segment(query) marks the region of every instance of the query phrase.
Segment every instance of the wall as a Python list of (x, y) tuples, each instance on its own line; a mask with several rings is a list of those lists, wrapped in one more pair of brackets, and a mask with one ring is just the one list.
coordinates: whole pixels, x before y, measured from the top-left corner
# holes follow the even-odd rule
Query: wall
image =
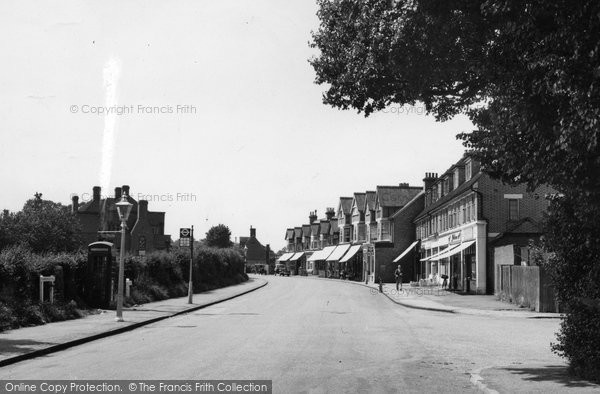
[(510, 302), (539, 312), (562, 312), (557, 302), (554, 289), (550, 283), (549, 275), (543, 268), (536, 266), (527, 266), (507, 265), (502, 267), (502, 286), (500, 296), (502, 301)]

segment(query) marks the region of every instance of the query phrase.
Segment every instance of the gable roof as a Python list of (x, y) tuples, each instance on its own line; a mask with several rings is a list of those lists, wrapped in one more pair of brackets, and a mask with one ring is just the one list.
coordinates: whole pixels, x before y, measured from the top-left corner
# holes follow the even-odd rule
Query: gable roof
[(340, 197), (340, 200), (338, 206), (338, 212), (341, 210), (344, 215), (350, 214), (352, 205), (353, 197)]
[(330, 221), (326, 219), (322, 219), (321, 221), (320, 219), (320, 234), (328, 234), (330, 230)]
[(367, 191), (365, 194), (365, 211), (370, 210), (374, 211), (375, 210), (376, 200), (376, 192), (374, 191)]
[(311, 227), (311, 236), (315, 236), (316, 237), (319, 235), (320, 231), (320, 223), (318, 222), (314, 222), (310, 225)]
[(310, 237), (311, 233), (311, 226), (310, 224), (306, 224), (302, 226), (302, 236), (305, 237)]
[(245, 244), (246, 248), (247, 248), (246, 253), (246, 260), (266, 260), (266, 248), (254, 237), (249, 237)]
[(336, 233), (339, 233), (338, 221), (337, 218), (332, 218), (330, 221), (330, 232), (328, 232), (332, 235)]
[(376, 196), (376, 200), (380, 207), (401, 207), (405, 205), (417, 195), (423, 189), (420, 187), (411, 187), (389, 186), (377, 186)]
[(288, 228), (286, 231), (285, 240), (294, 239), (294, 229), (292, 228)]
[(364, 212), (365, 209), (366, 193), (354, 193), (353, 205), (353, 207), (355, 203), (359, 212)]

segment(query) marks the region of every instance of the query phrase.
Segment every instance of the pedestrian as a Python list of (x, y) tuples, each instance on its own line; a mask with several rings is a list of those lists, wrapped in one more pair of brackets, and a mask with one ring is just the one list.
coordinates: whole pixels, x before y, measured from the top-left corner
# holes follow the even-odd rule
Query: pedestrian
[(394, 273), (395, 274), (396, 282), (396, 289), (398, 292), (401, 288), (402, 290), (402, 274), (401, 265), (398, 265), (397, 268)]
[(444, 274), (441, 276), (443, 280), (442, 287), (444, 290), (447, 286), (448, 282), (448, 275)]

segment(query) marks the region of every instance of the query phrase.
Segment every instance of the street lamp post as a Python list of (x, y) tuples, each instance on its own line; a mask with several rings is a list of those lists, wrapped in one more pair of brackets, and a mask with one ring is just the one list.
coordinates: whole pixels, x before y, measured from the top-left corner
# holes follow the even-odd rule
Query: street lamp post
[(121, 232), (120, 255), (118, 278), (118, 288), (117, 301), (116, 316), (115, 320), (119, 322), (123, 322), (123, 316), (122, 311), (123, 307), (124, 267), (124, 259), (125, 239), (126, 229), (127, 227), (126, 223), (133, 205), (129, 203), (127, 194), (124, 192), (120, 201), (116, 205), (118, 214), (121, 221)]

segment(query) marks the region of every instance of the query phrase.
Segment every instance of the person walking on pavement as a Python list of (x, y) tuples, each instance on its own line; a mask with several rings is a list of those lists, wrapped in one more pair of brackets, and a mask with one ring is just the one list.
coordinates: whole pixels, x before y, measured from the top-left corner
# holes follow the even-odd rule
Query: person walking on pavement
[(401, 265), (398, 265), (397, 268), (394, 273), (396, 280), (396, 289), (398, 292), (398, 290), (402, 289), (402, 274)]

